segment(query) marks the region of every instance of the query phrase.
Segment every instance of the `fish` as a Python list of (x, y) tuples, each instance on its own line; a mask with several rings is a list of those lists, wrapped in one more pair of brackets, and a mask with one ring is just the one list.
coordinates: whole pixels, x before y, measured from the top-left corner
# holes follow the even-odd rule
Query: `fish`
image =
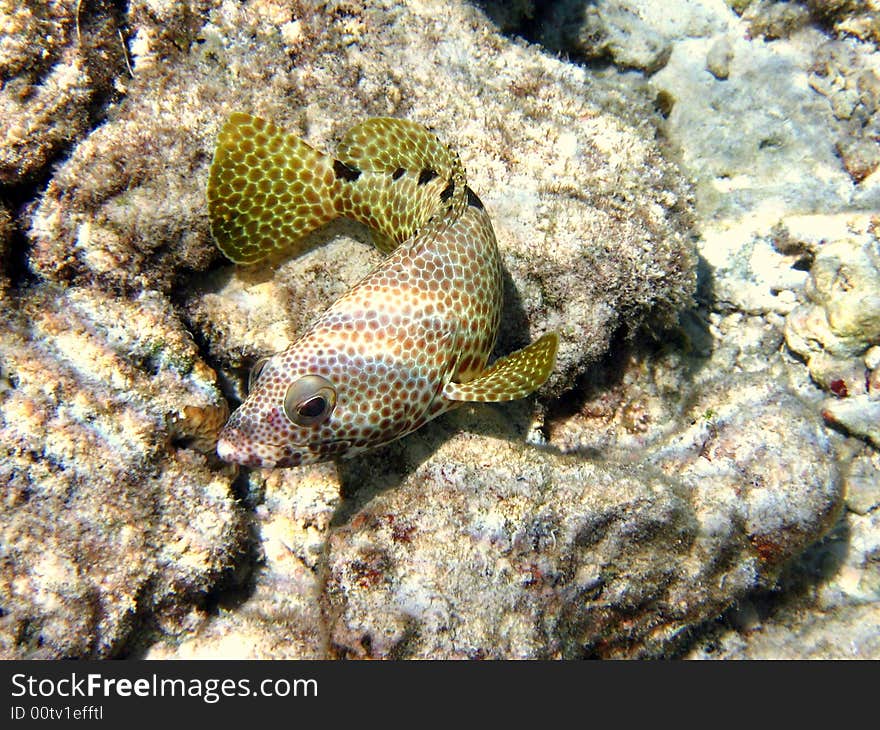
[(257, 361), (250, 374), (248, 394), (220, 431), (216, 449), (220, 459), (250, 467), (291, 467), (355, 454), (395, 441), (463, 402), (503, 402), (525, 397), (543, 385), (555, 366), (559, 335), (551, 331), (520, 350), (489, 364), (501, 320), (503, 285), (501, 258), (490, 218), (481, 200), (468, 185), (459, 155), (420, 123), (391, 117), (368, 118), (347, 130), (333, 154), (324, 153), (262, 118), (239, 112), (230, 116), (219, 133), (209, 173), (206, 195), (211, 233), (221, 253), (237, 264), (254, 264), (272, 254), (288, 252), (310, 232), (340, 216), (365, 224), (385, 258), (335, 302), (283, 351)]

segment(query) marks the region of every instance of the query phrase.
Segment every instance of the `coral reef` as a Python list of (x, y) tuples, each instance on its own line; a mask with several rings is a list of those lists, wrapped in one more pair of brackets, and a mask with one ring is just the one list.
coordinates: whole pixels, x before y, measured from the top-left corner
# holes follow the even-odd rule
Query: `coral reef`
[[(847, 315), (869, 312), (878, 245), (869, 219), (850, 213), (880, 199), (873, 155), (877, 56), (861, 39), (827, 35), (870, 16), (868, 4), (850, 4), (785, 26), (778, 40), (750, 40), (747, 29), (775, 9), (701, 0), (660, 15), (646, 3), (591, 3), (594, 30), (582, 52), (655, 73), (591, 71), (502, 36), (471, 3), (311, 3), (136, 0), (120, 11), (126, 34), (99, 80), (82, 49), (83, 31), (120, 20), (101, 4), (77, 18), (69, 3), (52, 3), (32, 17), (4, 5), (4, 23), (55, 29), (46, 62), (25, 97), (13, 95), (32, 49), (3, 40), (2, 126), (55, 109), (2, 168), (23, 201), (0, 212), (0, 239), (29, 270), (0, 286), (7, 317), (0, 324), (0, 469), (10, 488), (0, 516), (0, 645), (4, 656), (473, 657), (658, 656), (683, 648), (691, 629), (787, 579), (790, 562), (832, 529), (807, 558), (839, 570), (810, 603), (833, 618), (815, 633), (839, 631), (847, 615), (869, 618), (877, 600), (874, 385), (857, 384), (858, 367), (875, 374), (879, 358), (871, 323)], [(225, 263), (207, 234), (204, 189), (213, 142), (221, 122), (236, 108), (260, 114), (327, 150), (355, 120), (391, 114), (426, 123), (461, 153), (470, 182), (492, 216), (506, 268), (506, 308), (498, 350), (502, 354), (553, 328), (562, 334), (559, 368), (536, 403), (464, 407), (399, 442), (351, 462), (235, 476), (205, 452), (224, 411), (220, 390), (235, 404), (255, 357), (280, 349), (379, 258), (363, 229), (341, 222), (315, 234), (288, 257), (244, 270)], [(797, 228), (797, 215), (822, 213), (811, 225), (828, 226), (842, 210), (853, 219), (825, 246)], [(538, 24), (544, 9), (526, 1), (509, 7), (505, 22)], [(700, 306), (669, 334), (696, 285), (695, 234), (699, 234)], [(723, 631), (715, 643), (743, 653), (769, 651)], [(53, 72), (77, 64), (73, 87), (53, 86)], [(815, 374), (829, 354), (840, 359), (841, 378)], [(47, 164), (72, 140), (69, 157), (50, 172)], [(828, 321), (818, 340), (799, 323)], [(870, 654), (876, 632), (852, 632)], [(42, 174), (49, 182), (26, 195), (27, 182)], [(669, 152), (695, 182), (695, 199)], [(858, 288), (840, 285), (852, 266)], [(100, 98), (102, 123), (89, 130)], [(110, 49), (95, 29), (91, 46)]]
[(144, 656), (150, 659), (175, 658), (273, 659), (317, 659), (330, 657), (330, 634), (320, 600), (324, 582), (327, 535), (333, 516), (341, 501), (339, 480), (333, 464), (320, 464), (293, 470), (276, 470), (250, 474), (252, 492), (260, 494), (254, 517), (260, 531), (255, 559), (260, 568), (237, 589), (248, 598), (242, 605), (222, 610), (214, 617), (198, 609), (191, 610), (182, 620), (165, 622), (166, 640), (151, 645)]
[(698, 640), (685, 655), (690, 658), (876, 658), (880, 652), (880, 608), (880, 566), (880, 522), (876, 508), (880, 504), (877, 475), (880, 464), (877, 451), (866, 446), (856, 451), (844, 481), (848, 512), (822, 543), (811, 549), (783, 573), (774, 593), (760, 592), (742, 601)]
[(172, 448), (167, 420), (181, 402), (206, 403), (217, 397), (213, 373), (199, 358), (191, 340), (160, 297), (146, 292), (136, 300), (123, 299), (97, 291), (44, 286), (23, 298), (3, 298), (4, 320), (0, 329), (0, 442), (3, 446), (0, 480), (5, 485), (0, 534), (0, 655), (6, 658), (104, 657), (124, 651), (131, 630), (153, 612), (173, 611), (212, 587), (242, 550), (246, 539), (244, 516), (230, 495), (230, 475), (210, 469), (203, 454)]
[[(115, 82), (125, 71), (125, 42), (114, 6), (111, 2), (80, 3), (75, 0), (54, 0), (50, 2), (22, 4), (13, 0), (3, 0), (0, 5), (0, 130), (4, 143), (0, 149), (0, 184), (18, 184), (40, 175), (57, 154), (85, 133), (92, 118), (95, 106), (113, 91)], [(121, 81), (117, 92), (123, 90)]]
[[(21, 379), (26, 358), (5, 358), (3, 367), (11, 383), (0, 406), (16, 472), (28, 494), (49, 485), (30, 465), (52, 463), (62, 475), (81, 474), (93, 460), (85, 446), (127, 438), (123, 424), (137, 425), (135, 442), (102, 458), (111, 490), (99, 479), (83, 482), (78, 523), (93, 534), (72, 543), (113, 542), (116, 534), (101, 526), (99, 494), (138, 525), (130, 550), (143, 553), (106, 579), (113, 602), (98, 589), (95, 599), (108, 604), (106, 623), (87, 631), (71, 612), (53, 615), (42, 607), (38, 575), (5, 605), (7, 650), (13, 655), (106, 656), (143, 644), (134, 619), (158, 622), (169, 635), (181, 636), (203, 594), (222, 582), (242, 548), (244, 517), (231, 503), (230, 478), (192, 450), (178, 449), (181, 431), (190, 430), (188, 446), (201, 446), (219, 410), (214, 374), (204, 364), (180, 319), (193, 328), (234, 393), (242, 364), (291, 337), (338, 293), (364, 273), (376, 256), (359, 230), (343, 225), (318, 235), (316, 249), (273, 266), (246, 270), (215, 266), (219, 259), (207, 232), (203, 189), (213, 139), (220, 123), (233, 108), (253, 109), (329, 148), (336, 133), (364, 115), (398, 113), (429, 123), (462, 150), (475, 187), (492, 213), (510, 277), (503, 349), (511, 349), (546, 328), (562, 327), (565, 341), (559, 374), (548, 395), (571, 386), (583, 366), (603, 355), (616, 329), (646, 321), (669, 324), (690, 298), (695, 280), (692, 246), (685, 234), (688, 190), (649, 133), (602, 114), (578, 95), (587, 75), (489, 34), (460, 30), (481, 21), (475, 10), (461, 6), (446, 22), (463, 58), (483, 59), (454, 66), (446, 90), (432, 89), (430, 67), (417, 64), (389, 80), (386, 55), (399, 46), (400, 57), (413, 58), (412, 40), (434, 47), (418, 12), (396, 10), (400, 27), (383, 43), (373, 42), (391, 11), (381, 5), (327, 16), (308, 7), (254, 1), (247, 6), (135, 3), (128, 9), (133, 77), (126, 82), (126, 96), (54, 172), (37, 206), (22, 210), (30, 246), (25, 259), (37, 282), (13, 292), (21, 317), (4, 325), (20, 347), (40, 350), (42, 378)], [(9, 581), (25, 571), (32, 551), (25, 511), (6, 510), (2, 521), (18, 551), (7, 560)], [(185, 570), (165, 558), (155, 538), (170, 531), (163, 521), (191, 526), (194, 555), (182, 548)], [(36, 409), (67, 445), (58, 453), (25, 447), (40, 440), (19, 409)], [(53, 299), (72, 322), (52, 325), (51, 332), (71, 331), (56, 348), (49, 333), (26, 324)], [(165, 489), (164, 499), (180, 508), (153, 520), (136, 517)], [(57, 378), (58, 399), (21, 407), (35, 398)], [(78, 391), (95, 394), (83, 401), (71, 414), (61, 405)], [(263, 590), (276, 594), (267, 570), (253, 597), (258, 607)], [(191, 463), (187, 478), (168, 484), (182, 463)], [(140, 501), (132, 501), (132, 486), (148, 480)], [(213, 486), (199, 499), (186, 494), (200, 484)], [(55, 522), (46, 517), (44, 535), (61, 535)], [(30, 509), (49, 509), (42, 499), (27, 499)], [(162, 587), (178, 580), (173, 597)], [(320, 651), (307, 641), (304, 656)], [(94, 379), (110, 390), (86, 386)], [(281, 570), (280, 585), (293, 580)]]

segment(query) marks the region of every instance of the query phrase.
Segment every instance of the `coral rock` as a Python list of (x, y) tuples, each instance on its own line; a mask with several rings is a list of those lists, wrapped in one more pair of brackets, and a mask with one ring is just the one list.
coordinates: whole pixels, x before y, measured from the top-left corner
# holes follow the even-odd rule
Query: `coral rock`
[(6, 487), (0, 522), (0, 593), (3, 597), (0, 624), (0, 655), (6, 658), (106, 657), (123, 651), (141, 616), (156, 611), (179, 611), (212, 587), (240, 550), (245, 538), (242, 515), (230, 496), (230, 477), (210, 470), (201, 454), (173, 449), (165, 426), (166, 414), (188, 402), (205, 402), (216, 397), (212, 382), (199, 378), (195, 348), (160, 300), (144, 297), (139, 305), (88, 290), (67, 291), (46, 287), (33, 291), (21, 302), (4, 301), (4, 310), (13, 313), (0, 324), (2, 383), (0, 390), (0, 441), (3, 445), (0, 479)]

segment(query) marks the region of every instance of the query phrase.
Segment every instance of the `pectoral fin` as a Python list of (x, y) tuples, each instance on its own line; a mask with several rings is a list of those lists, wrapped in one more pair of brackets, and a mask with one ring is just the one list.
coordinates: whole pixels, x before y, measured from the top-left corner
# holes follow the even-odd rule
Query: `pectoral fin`
[(464, 384), (451, 382), (444, 387), (443, 394), (448, 399), (458, 401), (491, 402), (507, 401), (522, 398), (534, 391), (546, 381), (554, 367), (558, 345), (558, 334), (552, 331), (526, 347), (498, 360), (478, 377)]

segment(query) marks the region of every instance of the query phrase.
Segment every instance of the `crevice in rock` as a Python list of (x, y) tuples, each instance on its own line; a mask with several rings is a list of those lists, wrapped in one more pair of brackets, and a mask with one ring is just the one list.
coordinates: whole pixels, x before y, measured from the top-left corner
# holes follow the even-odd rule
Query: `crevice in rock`
[(178, 273), (174, 284), (168, 293), (173, 308), (183, 325), (190, 334), (197, 349), (199, 357), (217, 374), (217, 385), (223, 396), (227, 401), (231, 412), (241, 404), (242, 385), (247, 383), (249, 367), (239, 368), (232, 367), (230, 363), (217, 356), (210, 340), (210, 334), (204, 326), (192, 320), (189, 311), (189, 304), (193, 294), (192, 289), (209, 274), (225, 265), (224, 260), (218, 258), (214, 265), (202, 272), (183, 271)]
[(31, 242), (27, 235), (25, 223), (29, 217), (28, 213), (48, 184), (50, 175), (47, 167), (41, 179), (12, 186), (0, 186), (0, 199), (8, 204), (11, 218), (7, 240), (2, 248), (2, 258), (0, 266), (13, 291), (19, 291), (36, 282), (38, 278), (29, 265), (29, 255), (31, 248)]
[(251, 512), (248, 516), (246, 538), (238, 555), (230, 561), (230, 566), (220, 575), (212, 588), (202, 596), (199, 605), (208, 615), (216, 615), (222, 610), (230, 611), (243, 605), (253, 594), (256, 589), (258, 576), (265, 559), (261, 547), (260, 525)]

